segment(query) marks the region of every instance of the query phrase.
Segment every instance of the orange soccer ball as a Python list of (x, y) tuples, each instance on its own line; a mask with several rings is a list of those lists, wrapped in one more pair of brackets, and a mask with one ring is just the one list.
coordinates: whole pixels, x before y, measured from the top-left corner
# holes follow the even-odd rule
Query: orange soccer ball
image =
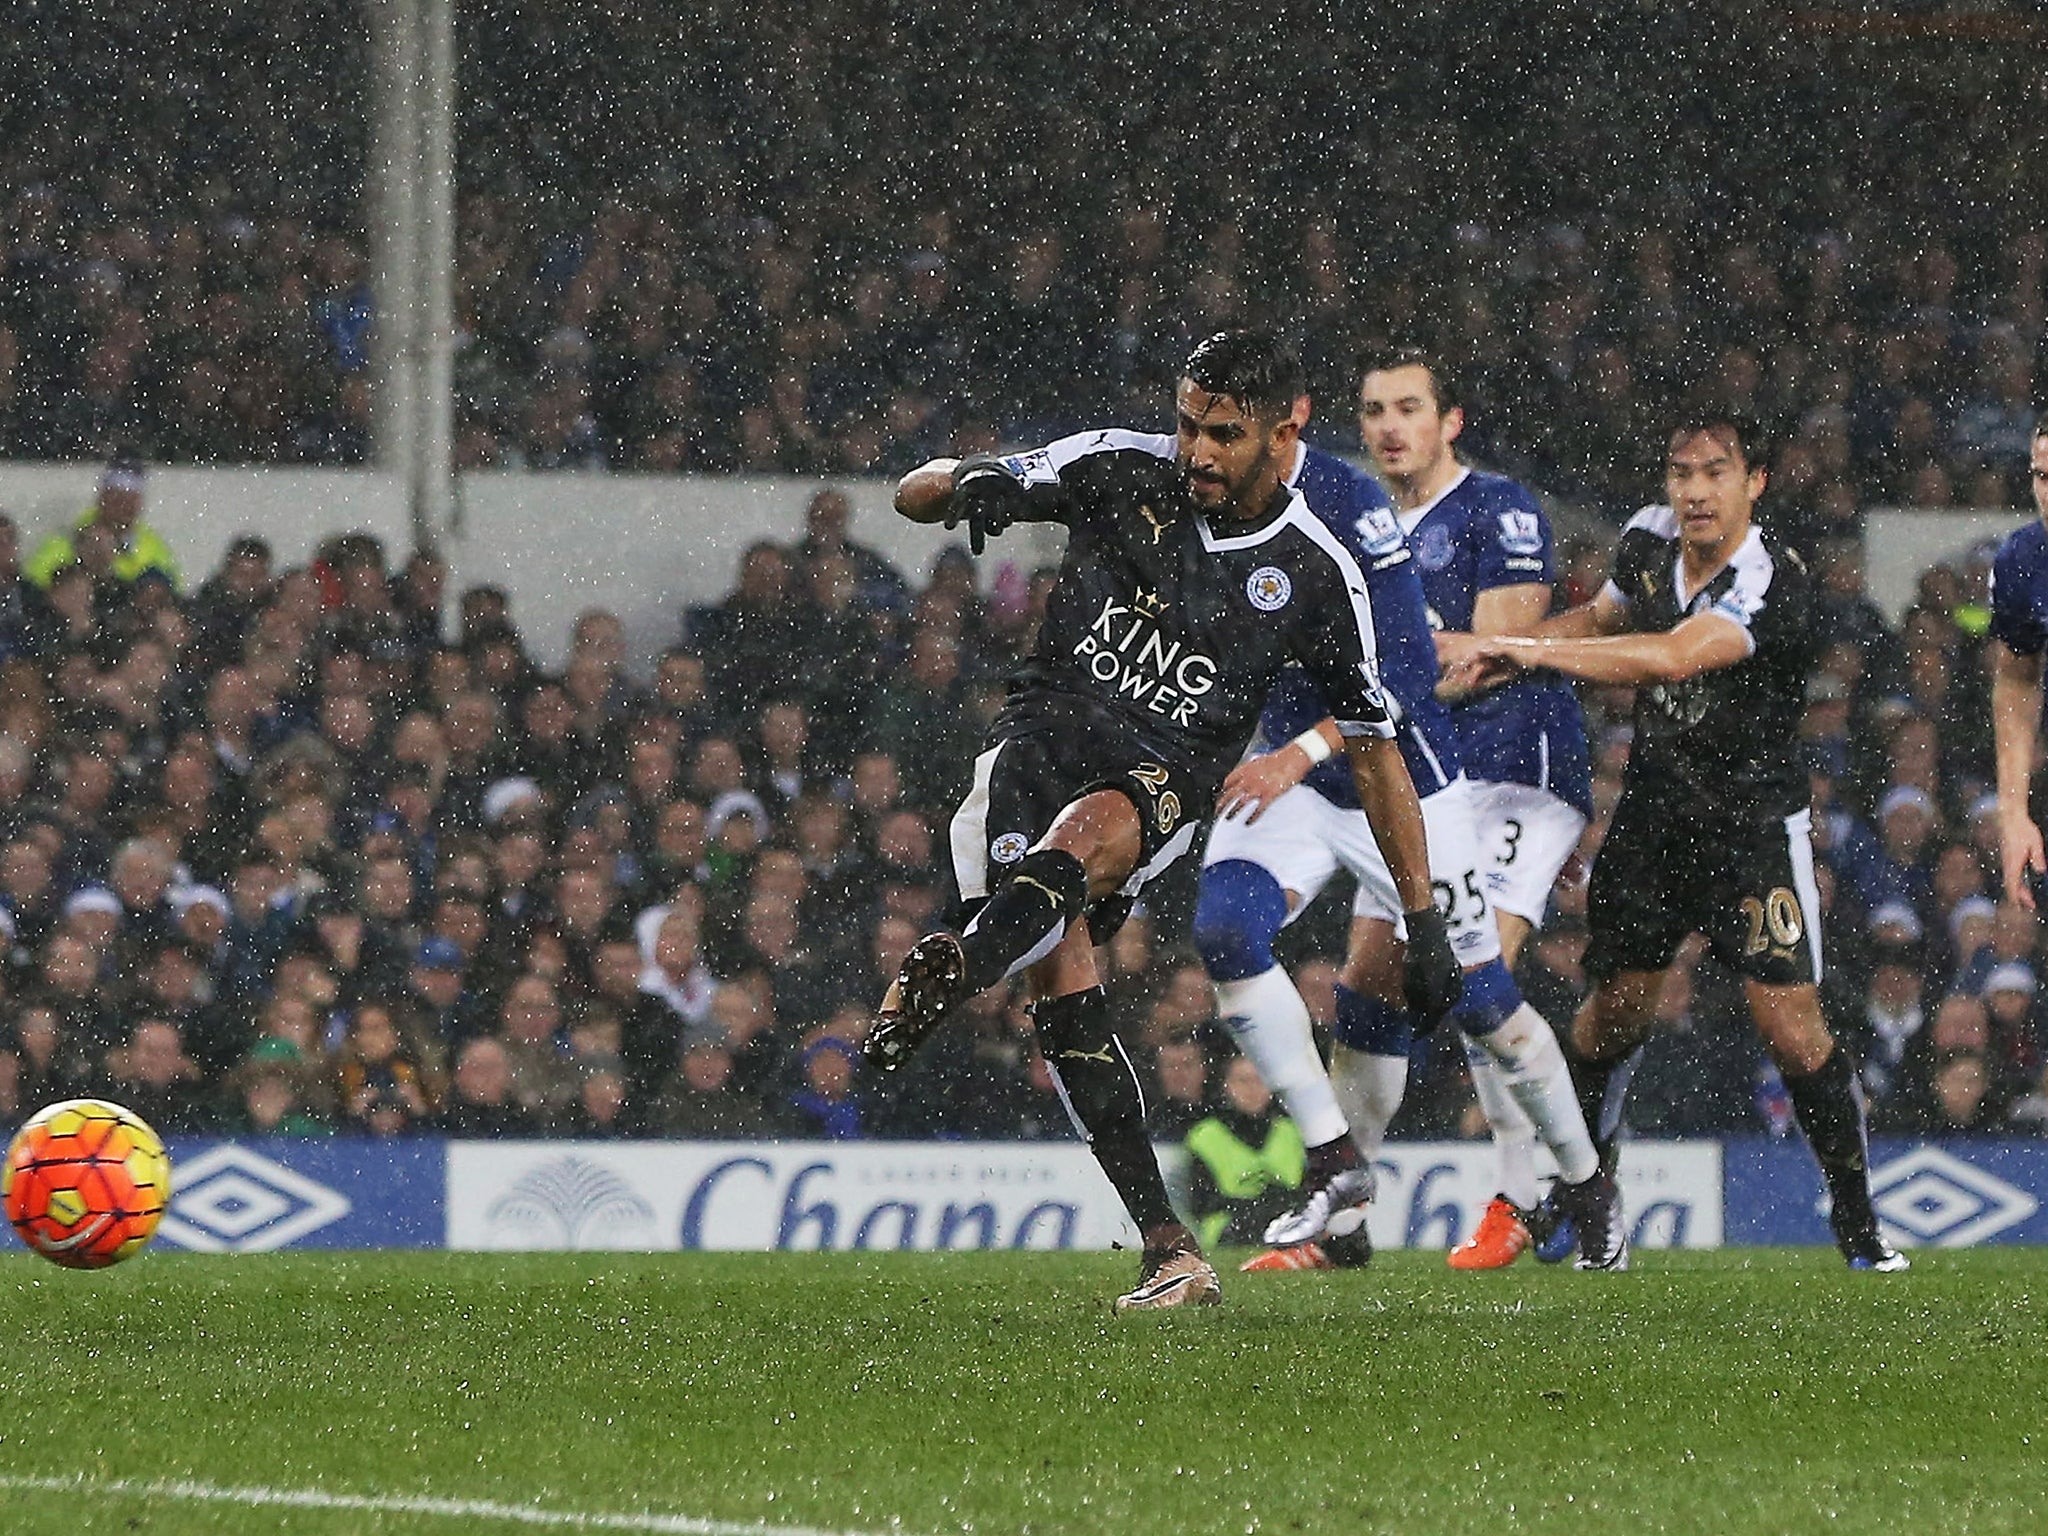
[(121, 1106), (101, 1100), (79, 1099), (52, 1104), (31, 1118), (13, 1138), (0, 1171), (0, 1199), (17, 1234), (37, 1253), (67, 1268), (102, 1268), (129, 1257), (149, 1241), (170, 1199), (170, 1164), (160, 1137), (146, 1122)]

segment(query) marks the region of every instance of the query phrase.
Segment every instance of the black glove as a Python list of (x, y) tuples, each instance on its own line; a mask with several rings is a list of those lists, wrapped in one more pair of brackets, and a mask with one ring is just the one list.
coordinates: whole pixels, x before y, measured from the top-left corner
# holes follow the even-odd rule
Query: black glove
[(1450, 943), (1444, 917), (1435, 906), (1403, 914), (1407, 932), (1403, 981), (1404, 999), (1417, 1034), (1430, 1032), (1459, 1000), (1463, 990), (1462, 970)]
[(958, 463), (952, 475), (952, 487), (943, 523), (949, 531), (965, 521), (969, 531), (971, 551), (976, 555), (983, 554), (987, 539), (1001, 533), (1012, 523), (1028, 515), (1028, 500), (1025, 488), (998, 456), (984, 453), (967, 456)]

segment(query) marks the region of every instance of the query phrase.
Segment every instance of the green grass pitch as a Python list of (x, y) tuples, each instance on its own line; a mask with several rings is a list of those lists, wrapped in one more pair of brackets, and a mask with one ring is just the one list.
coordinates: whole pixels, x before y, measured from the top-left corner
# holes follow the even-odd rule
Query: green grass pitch
[[(65, 1273), (22, 1254), (0, 1262), (0, 1531), (426, 1533), (550, 1528), (722, 1532), (744, 1526), (858, 1533), (1572, 1532), (2039, 1531), (2048, 1527), (2048, 1251), (1920, 1252), (1906, 1276), (1850, 1275), (1830, 1251), (1641, 1254), (1633, 1274), (1591, 1277), (1524, 1264), (1498, 1275), (1452, 1275), (1436, 1254), (1384, 1254), (1364, 1273), (1226, 1277), (1222, 1309), (1115, 1319), (1106, 1304), (1135, 1274), (1131, 1255), (315, 1255), (221, 1258), (155, 1254), (101, 1275)], [(372, 1501), (344, 1507), (302, 1507), (307, 1495)]]

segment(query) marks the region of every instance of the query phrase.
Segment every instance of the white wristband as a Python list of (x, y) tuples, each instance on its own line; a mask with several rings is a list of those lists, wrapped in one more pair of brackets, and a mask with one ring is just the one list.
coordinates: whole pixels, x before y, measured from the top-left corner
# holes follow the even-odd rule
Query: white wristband
[(1335, 752), (1319, 729), (1313, 727), (1293, 738), (1290, 744), (1300, 748), (1307, 756), (1312, 767), (1329, 759)]

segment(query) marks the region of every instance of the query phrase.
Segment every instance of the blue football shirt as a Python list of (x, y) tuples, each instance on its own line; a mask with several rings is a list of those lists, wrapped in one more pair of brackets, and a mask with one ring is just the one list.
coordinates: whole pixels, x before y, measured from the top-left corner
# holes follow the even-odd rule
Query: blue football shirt
[[(1549, 519), (1534, 496), (1513, 479), (1467, 469), (1434, 502), (1399, 516), (1415, 558), (1433, 625), (1451, 631), (1469, 631), (1478, 595), (1494, 587), (1553, 582), (1553, 537)], [(1467, 772), (1476, 780), (1526, 784), (1556, 796), (1591, 816), (1590, 756), (1582, 713), (1570, 684), (1556, 673), (1534, 673), (1458, 707), (1452, 712)]]
[(2048, 650), (2048, 527), (2036, 518), (2008, 535), (1999, 545), (1992, 564), (1990, 634), (2019, 654), (2033, 656)]
[[(1457, 732), (1448, 709), (1434, 695), (1439, 673), (1424, 591), (1410, 550), (1384, 491), (1370, 476), (1337, 456), (1309, 446), (1293, 483), (1314, 515), (1342, 541), (1365, 573), (1383, 689), (1396, 708), (1396, 734), (1418, 795), (1427, 797), (1451, 782), (1461, 771)], [(1331, 713), (1304, 671), (1290, 667), (1268, 694), (1258, 733), (1263, 745), (1277, 748)], [(1306, 782), (1334, 804), (1355, 809), (1358, 803), (1349, 766), (1340, 756), (1315, 767)]]

